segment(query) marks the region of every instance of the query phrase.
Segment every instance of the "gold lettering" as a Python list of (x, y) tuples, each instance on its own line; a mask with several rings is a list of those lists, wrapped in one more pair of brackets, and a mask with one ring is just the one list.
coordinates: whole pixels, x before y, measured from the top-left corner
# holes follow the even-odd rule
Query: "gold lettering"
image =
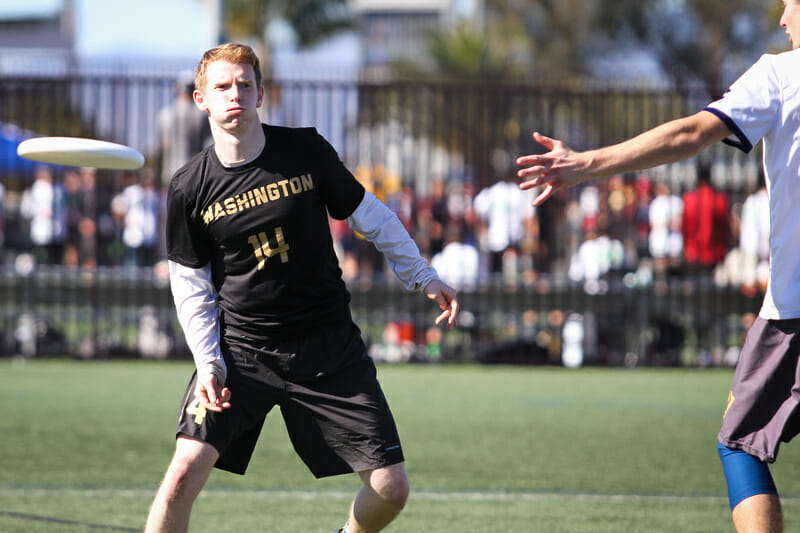
[(203, 218), (205, 224), (210, 224), (214, 219), (213, 206), (209, 206), (202, 214)]
[(296, 177), (289, 179), (289, 183), (292, 193), (294, 194), (298, 194), (302, 192), (302, 185), (300, 179)]
[(265, 187), (260, 187), (260, 188), (252, 190), (255, 199), (254, 201), (254, 205), (261, 205), (269, 202)]
[(223, 203), (224, 203), (227, 214), (232, 215), (238, 212), (238, 210), (235, 199), (231, 197), (225, 199)]
[(735, 400), (735, 397), (732, 391), (733, 390), (729, 391), (728, 399), (726, 408), (723, 414), (724, 419), (733, 404)]
[(225, 216), (230, 215), (286, 197), (314, 189), (315, 185), (311, 174), (305, 174), (300, 176), (282, 180), (268, 185), (255, 188), (225, 199), (206, 208), (201, 214), (205, 223), (209, 224)]
[(285, 242), (281, 227), (275, 227), (275, 238), (277, 242), (277, 248), (272, 248), (265, 232), (261, 232), (257, 235), (252, 235), (248, 237), (248, 242), (253, 247), (255, 256), (257, 260), (257, 270), (262, 270), (265, 266), (266, 260), (274, 256), (279, 255), (282, 263), (288, 263), (288, 257), (289, 245)]
[(274, 184), (269, 184), (267, 187), (268, 196), (271, 201), (274, 201), (279, 199), (280, 197), (280, 193), (278, 189), (276, 184), (272, 183)]
[(258, 261), (257, 266), (257, 270), (263, 270), (265, 263), (265, 258), (262, 251), (263, 246), (261, 239), (262, 235), (265, 242), (266, 240), (266, 235), (262, 232), (258, 237), (254, 235), (248, 236), (248, 241), (254, 249), (254, 253)]
[(190, 406), (186, 408), (186, 412), (191, 415), (194, 415), (194, 421), (196, 425), (201, 425), (207, 413), (206, 409), (201, 405), (199, 399), (195, 399)]
[(278, 185), (282, 188), (284, 197), (288, 196), (288, 192), (287, 187), (288, 180), (285, 179), (278, 182), (277, 181), (277, 185)]

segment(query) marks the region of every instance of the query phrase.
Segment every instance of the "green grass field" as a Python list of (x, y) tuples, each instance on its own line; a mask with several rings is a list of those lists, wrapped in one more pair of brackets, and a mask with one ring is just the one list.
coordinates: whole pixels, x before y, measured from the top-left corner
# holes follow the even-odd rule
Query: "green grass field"
[[(400, 428), (413, 492), (405, 512), (385, 531), (444, 532), (732, 532), (715, 440), (732, 373), (728, 370), (658, 370), (524, 368), (461, 366), (381, 366), (378, 373)], [(0, 465), (0, 529), (3, 533), (140, 531), (156, 487), (171, 455), (177, 404), (191, 369), (191, 363), (23, 361), (0, 360)], [(342, 525), (350, 499), (360, 485), (355, 475), (315, 480), (293, 453), (278, 412), (271, 413), (247, 475), (243, 477), (216, 471), (195, 507), (192, 530), (223, 532), (328, 532)], [(786, 445), (772, 471), (784, 499), (787, 531), (800, 531), (800, 446)]]

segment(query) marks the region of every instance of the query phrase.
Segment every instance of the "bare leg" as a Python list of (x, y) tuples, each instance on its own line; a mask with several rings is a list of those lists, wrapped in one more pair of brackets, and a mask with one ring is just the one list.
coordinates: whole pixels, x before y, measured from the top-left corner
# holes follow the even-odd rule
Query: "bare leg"
[(206, 443), (185, 437), (179, 436), (176, 443), (176, 450), (151, 507), (145, 528), (145, 533), (187, 533), (192, 505), (205, 484), (212, 468), (218, 457), (218, 453), (214, 447)]
[(350, 533), (375, 533), (380, 531), (394, 519), (404, 507), (409, 493), (409, 483), (403, 462), (387, 467), (359, 473), (364, 484), (351, 506), (348, 526)]
[(782, 533), (783, 527), (782, 511), (779, 497), (774, 494), (757, 494), (741, 501), (732, 511), (733, 522), (737, 533)]

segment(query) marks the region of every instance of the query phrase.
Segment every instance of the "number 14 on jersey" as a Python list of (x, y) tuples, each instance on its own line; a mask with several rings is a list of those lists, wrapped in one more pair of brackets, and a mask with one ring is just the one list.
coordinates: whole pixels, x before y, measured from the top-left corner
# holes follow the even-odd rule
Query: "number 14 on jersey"
[(274, 256), (279, 255), (282, 263), (288, 263), (288, 252), (290, 248), (285, 241), (281, 227), (275, 227), (275, 241), (278, 245), (274, 248), (271, 247), (266, 232), (261, 232), (256, 235), (252, 235), (248, 237), (248, 241), (253, 247), (255, 256), (258, 261), (257, 270), (263, 270), (265, 266), (266, 260)]

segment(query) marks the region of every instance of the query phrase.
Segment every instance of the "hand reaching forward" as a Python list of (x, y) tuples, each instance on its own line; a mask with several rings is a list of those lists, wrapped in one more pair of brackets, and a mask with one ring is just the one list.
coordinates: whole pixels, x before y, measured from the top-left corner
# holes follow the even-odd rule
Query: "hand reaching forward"
[(230, 402), (231, 392), (229, 388), (221, 386), (216, 376), (210, 373), (198, 374), (195, 390), (195, 396), (199, 401), (202, 407), (208, 410), (216, 412), (221, 412), (231, 406)]
[(430, 282), (424, 289), (426, 296), (430, 299), (436, 301), (439, 305), (443, 312), (435, 319), (435, 324), (439, 325), (447, 319), (448, 330), (457, 325), (456, 318), (458, 311), (458, 304), (456, 296), (456, 290), (441, 281), (437, 279)]
[(544, 154), (522, 156), (516, 159), (517, 165), (527, 167), (520, 169), (517, 173), (518, 177), (526, 179), (520, 183), (521, 190), (527, 190), (539, 186), (543, 188), (539, 195), (533, 201), (533, 206), (538, 206), (560, 189), (574, 186), (592, 177), (588, 172), (590, 160), (585, 154), (573, 150), (563, 142), (534, 132), (533, 139), (550, 151)]

